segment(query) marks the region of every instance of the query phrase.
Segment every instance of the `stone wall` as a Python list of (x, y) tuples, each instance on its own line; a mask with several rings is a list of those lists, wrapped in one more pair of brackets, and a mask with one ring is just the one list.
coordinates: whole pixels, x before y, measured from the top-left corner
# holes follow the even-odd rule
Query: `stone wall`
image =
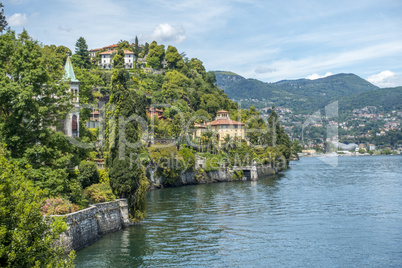
[(66, 222), (68, 225), (68, 229), (60, 235), (60, 239), (59, 243), (64, 246), (66, 253), (67, 253), (73, 250), (79, 250), (93, 243), (102, 235), (120, 230), (130, 224), (129, 219), (128, 206), (127, 199), (119, 199), (114, 201), (96, 204), (92, 205), (88, 208), (72, 213), (64, 215), (52, 215), (52, 217), (66, 217)]

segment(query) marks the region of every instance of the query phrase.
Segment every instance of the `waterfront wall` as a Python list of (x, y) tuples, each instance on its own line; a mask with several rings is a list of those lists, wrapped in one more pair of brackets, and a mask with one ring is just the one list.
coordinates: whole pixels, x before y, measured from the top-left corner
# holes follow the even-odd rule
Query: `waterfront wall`
[[(253, 166), (255, 167), (250, 168), (250, 178), (245, 177), (241, 178), (234, 178), (234, 170), (227, 168), (220, 168), (216, 170), (204, 172), (204, 173), (201, 177), (198, 171), (198, 173), (194, 171), (187, 171), (180, 174), (180, 178), (177, 179), (176, 183), (172, 186), (176, 187), (188, 185), (200, 184), (222, 182), (228, 182), (246, 180), (258, 180), (260, 177), (278, 174), (281, 170), (276, 169), (269, 167), (257, 167)], [(161, 177), (156, 176), (156, 172), (151, 169), (147, 169), (147, 175), (151, 182), (151, 189), (157, 189), (162, 187), (163, 181)]]
[(79, 250), (91, 244), (97, 240), (103, 235), (117, 231), (130, 225), (127, 199), (119, 199), (114, 201), (96, 204), (92, 205), (88, 208), (72, 213), (64, 215), (52, 215), (52, 217), (65, 217), (68, 229), (60, 235), (59, 243), (65, 248), (66, 254), (73, 250)]

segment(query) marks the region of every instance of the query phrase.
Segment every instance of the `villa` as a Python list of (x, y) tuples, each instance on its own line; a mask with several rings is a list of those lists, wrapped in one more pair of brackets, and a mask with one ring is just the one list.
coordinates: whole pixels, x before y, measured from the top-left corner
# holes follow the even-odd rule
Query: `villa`
[(231, 120), (229, 116), (229, 111), (221, 110), (217, 112), (215, 120), (211, 122), (200, 124), (195, 124), (196, 131), (195, 133), (195, 137), (201, 137), (203, 133), (207, 131), (207, 130), (211, 131), (215, 134), (220, 146), (224, 141), (225, 137), (229, 136), (230, 138), (235, 139), (245, 139), (245, 124), (237, 121)]

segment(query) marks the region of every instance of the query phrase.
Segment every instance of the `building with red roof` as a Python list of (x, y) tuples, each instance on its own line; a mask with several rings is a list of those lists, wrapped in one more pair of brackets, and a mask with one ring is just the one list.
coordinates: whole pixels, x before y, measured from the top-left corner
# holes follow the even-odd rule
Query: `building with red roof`
[(221, 145), (225, 137), (229, 136), (233, 139), (245, 139), (245, 124), (234, 120), (231, 120), (229, 116), (229, 112), (224, 110), (220, 110), (217, 113), (216, 119), (211, 122), (200, 124), (195, 123), (195, 127), (196, 129), (195, 133), (195, 137), (201, 137), (204, 132), (208, 130), (214, 132), (219, 143)]

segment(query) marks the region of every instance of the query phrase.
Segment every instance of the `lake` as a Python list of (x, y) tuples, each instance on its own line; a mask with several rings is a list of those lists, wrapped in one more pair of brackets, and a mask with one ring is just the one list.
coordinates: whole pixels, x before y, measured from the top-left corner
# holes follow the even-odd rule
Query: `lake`
[(303, 158), (299, 161), (291, 163), (290, 169), (278, 176), (263, 178), (256, 182), (249, 181), (187, 186), (153, 191), (148, 194), (147, 219), (139, 226), (135, 226), (105, 236), (95, 243), (77, 253), (76, 266), (83, 267), (267, 267), (402, 267), (402, 156), (361, 156), (359, 157), (339, 157), (337, 166), (333, 167), (316, 158)]

